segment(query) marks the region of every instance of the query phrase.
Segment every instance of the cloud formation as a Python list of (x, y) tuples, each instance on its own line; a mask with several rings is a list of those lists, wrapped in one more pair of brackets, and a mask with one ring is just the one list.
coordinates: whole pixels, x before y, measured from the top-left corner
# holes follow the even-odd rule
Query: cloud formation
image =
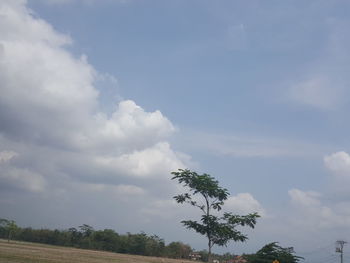
[(324, 163), (326, 167), (327, 168), (332, 172), (337, 175), (350, 176), (350, 155), (344, 151), (340, 151), (326, 156), (324, 158)]
[(266, 216), (266, 212), (262, 205), (249, 193), (240, 193), (235, 196), (233, 196), (229, 197), (225, 203), (225, 210), (232, 211), (235, 213), (240, 214), (245, 214), (257, 212), (260, 216)]
[(1, 151), (0, 154), (0, 163), (4, 163), (9, 161), (18, 155), (16, 152), (10, 151)]
[(336, 108), (338, 104), (342, 102), (342, 90), (338, 87), (332, 87), (337, 84), (326, 77), (320, 76), (313, 76), (305, 80), (292, 86), (289, 91), (291, 99), (301, 104), (313, 107), (319, 109), (330, 110)]
[(115, 101), (115, 110), (109, 115), (102, 111), (99, 100), (100, 94), (94, 83), (100, 78), (100, 74), (89, 64), (85, 55), (78, 58), (73, 56), (66, 47), (72, 43), (70, 37), (59, 33), (43, 20), (34, 16), (31, 10), (26, 7), (26, 2), (19, 0), (7, 0), (0, 3), (0, 77), (0, 141), (4, 148), (0, 153), (1, 176), (0, 183), (16, 188), (33, 192), (49, 192), (58, 187), (67, 187), (73, 180), (88, 188), (102, 189), (109, 184), (115, 185), (114, 191), (133, 194), (144, 193), (142, 183), (128, 178), (139, 177), (147, 177), (168, 179), (170, 171), (186, 166), (166, 140), (175, 130), (174, 126), (160, 111), (148, 112), (131, 100)]
[(293, 189), (288, 192), (292, 203), (297, 212), (292, 218), (293, 222), (301, 226), (318, 231), (325, 228), (330, 228), (330, 229), (346, 227), (350, 227), (350, 213), (346, 208), (350, 203), (344, 201), (329, 205), (323, 203), (321, 199), (322, 195), (318, 192), (308, 191), (307, 192), (297, 189)]

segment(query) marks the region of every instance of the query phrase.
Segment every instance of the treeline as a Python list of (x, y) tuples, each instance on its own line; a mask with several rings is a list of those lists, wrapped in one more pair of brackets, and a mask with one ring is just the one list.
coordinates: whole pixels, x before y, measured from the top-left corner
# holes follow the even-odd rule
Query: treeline
[[(149, 256), (174, 258), (179, 259), (189, 259), (194, 250), (188, 245), (181, 242), (172, 242), (166, 245), (163, 239), (155, 235), (148, 235), (143, 232), (136, 234), (127, 233), (127, 234), (119, 234), (112, 229), (96, 230), (91, 226), (84, 224), (76, 228), (74, 227), (65, 230), (35, 229), (29, 227), (25, 228), (18, 227), (14, 221), (0, 218), (0, 238), (11, 240), (34, 242), (53, 245), (66, 246), (87, 249), (101, 250), (120, 253)], [(276, 260), (282, 263), (297, 263), (304, 258), (296, 256), (292, 247), (284, 248), (279, 246), (277, 242), (273, 242), (263, 246), (260, 250), (253, 254), (243, 254), (241, 258), (246, 260), (247, 263), (270, 263)], [(213, 254), (213, 259), (221, 260), (219, 262), (231, 262), (236, 257), (234, 254), (226, 253), (222, 255)], [(205, 249), (195, 253), (200, 255), (200, 261), (208, 261), (208, 253)]]
[(190, 246), (181, 242), (172, 242), (166, 245), (163, 239), (155, 235), (148, 235), (143, 232), (136, 234), (129, 233), (122, 235), (111, 229), (97, 230), (85, 223), (77, 228), (73, 227), (66, 230), (34, 229), (29, 227), (25, 228), (18, 227), (13, 220), (0, 219), (0, 238), (17, 240), (22, 241), (34, 242), (53, 245), (65, 246), (88, 249), (101, 250), (122, 253), (138, 255), (184, 259), (188, 259), (190, 254), (193, 250)]

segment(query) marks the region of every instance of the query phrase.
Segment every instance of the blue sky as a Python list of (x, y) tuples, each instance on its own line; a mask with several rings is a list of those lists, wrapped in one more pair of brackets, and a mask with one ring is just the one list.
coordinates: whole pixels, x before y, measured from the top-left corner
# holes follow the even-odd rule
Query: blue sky
[[(216, 251), (253, 252), (268, 242), (280, 241), (282, 246), (293, 246), (312, 263), (335, 255), (331, 244), (349, 235), (350, 215), (349, 183), (350, 179), (349, 130), (348, 117), (349, 105), (349, 13), (350, 3), (346, 1), (209, 1), (64, 0), (5, 0), (0, 3), (0, 14), (4, 18), (0, 23), (0, 178), (1, 216), (14, 219), (23, 226), (62, 228), (86, 223), (98, 228), (111, 227), (122, 233), (144, 231), (157, 234), (168, 241), (181, 240), (198, 249), (205, 249), (205, 239), (183, 229), (179, 222), (184, 216), (196, 217), (191, 209), (177, 206), (170, 198), (180, 190), (170, 180), (170, 170), (186, 167), (215, 176), (232, 193), (227, 208), (241, 214), (256, 211), (263, 215), (255, 231), (249, 233), (250, 240), (244, 244), (234, 244)], [(326, 246), (330, 249), (321, 253), (317, 250)]]

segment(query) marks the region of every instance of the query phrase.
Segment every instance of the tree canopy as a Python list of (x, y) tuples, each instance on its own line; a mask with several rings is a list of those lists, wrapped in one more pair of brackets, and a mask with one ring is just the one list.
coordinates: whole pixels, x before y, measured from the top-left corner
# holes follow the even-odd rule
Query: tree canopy
[(273, 242), (266, 245), (260, 249), (257, 253), (249, 255), (245, 255), (246, 260), (247, 258), (248, 263), (270, 263), (274, 261), (275, 260), (277, 260), (282, 263), (295, 263), (299, 262), (303, 258), (299, 256), (296, 256), (293, 247), (289, 247), (285, 248), (281, 247), (277, 242)]
[[(194, 230), (202, 235), (206, 236), (208, 240), (208, 261), (211, 261), (211, 250), (214, 245), (222, 246), (226, 246), (229, 241), (239, 241), (244, 242), (248, 237), (236, 228), (239, 226), (247, 226), (253, 229), (259, 216), (257, 213), (253, 213), (243, 216), (234, 214), (230, 212), (226, 212), (219, 216), (217, 214), (222, 208), (222, 207), (229, 196), (228, 190), (220, 186), (218, 181), (213, 177), (205, 173), (200, 175), (193, 171), (186, 169), (187, 170), (179, 169), (178, 171), (172, 172), (172, 180), (176, 180), (187, 189), (186, 193), (180, 194), (173, 197), (178, 203), (182, 204), (186, 203), (201, 210), (202, 214), (200, 220), (201, 221), (187, 220), (180, 221), (186, 228)], [(216, 212), (214, 216), (213, 212)]]
[(2, 231), (0, 231), (1, 234), (1, 232), (5, 233), (6, 236), (7, 234), (8, 243), (11, 240), (18, 229), (18, 227), (14, 220), (9, 220), (1, 218), (0, 219), (0, 228), (2, 228)]

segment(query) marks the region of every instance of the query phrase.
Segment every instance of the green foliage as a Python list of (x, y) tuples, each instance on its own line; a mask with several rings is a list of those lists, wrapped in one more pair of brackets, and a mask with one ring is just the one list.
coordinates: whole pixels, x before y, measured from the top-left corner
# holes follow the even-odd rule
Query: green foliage
[[(177, 171), (172, 173), (172, 180), (176, 180), (182, 185), (188, 189), (188, 192), (173, 197), (180, 204), (186, 203), (198, 208), (202, 211), (202, 213), (200, 221), (186, 220), (181, 221), (184, 226), (189, 229), (192, 229), (208, 238), (208, 258), (211, 259), (211, 248), (215, 245), (222, 246), (226, 246), (229, 241), (239, 241), (244, 242), (248, 237), (236, 229), (239, 226), (247, 226), (253, 229), (259, 216), (257, 213), (254, 213), (242, 216), (229, 213), (225, 213), (221, 216), (217, 216), (213, 215), (213, 211), (219, 212), (221, 210), (225, 200), (227, 200), (229, 193), (227, 189), (220, 187), (218, 181), (208, 174), (204, 174), (200, 175), (193, 171), (180, 169)], [(200, 200), (197, 199), (199, 195)]]
[(136, 234), (128, 233), (124, 235), (121, 235), (111, 229), (95, 230), (91, 226), (84, 224), (77, 228), (73, 227), (66, 230), (59, 230), (23, 228), (17, 227), (14, 221), (4, 219), (0, 219), (0, 238), (13, 238), (17, 240), (64, 246), (70, 246), (80, 248), (102, 250), (120, 253), (124, 253), (148, 256), (179, 258), (188, 259), (189, 254), (192, 250), (191, 247), (180, 242), (173, 242), (166, 246), (163, 239), (155, 235), (148, 235), (143, 232)]
[(111, 229), (103, 229), (105, 230), (94, 231), (91, 237), (93, 246), (93, 248), (98, 250), (113, 251), (118, 251), (120, 246), (119, 241), (120, 237), (118, 233)]
[(83, 235), (83, 237), (90, 237), (90, 236), (94, 231), (93, 227), (89, 225), (85, 224), (84, 224), (80, 226), (79, 225), (79, 229), (82, 231), (80, 231)]
[(294, 251), (292, 247), (286, 248), (279, 246), (277, 242), (273, 242), (266, 245), (257, 252), (257, 253), (249, 255), (245, 255), (245, 259), (247, 259), (248, 263), (270, 263), (274, 261), (275, 260), (277, 260), (282, 263), (295, 263), (299, 262), (303, 258), (299, 256), (296, 256)]
[[(175, 200), (179, 203), (188, 203), (201, 209), (205, 214), (207, 211), (207, 209), (212, 209), (220, 211), (222, 206), (227, 198), (229, 194), (227, 189), (220, 187), (217, 180), (207, 174), (199, 175), (195, 172), (188, 170), (179, 169), (178, 172), (172, 172), (173, 176), (172, 179), (177, 179), (179, 183), (189, 188), (190, 193), (181, 194), (174, 197)], [(200, 194), (205, 198), (206, 204), (200, 204), (193, 198), (195, 194)]]
[(166, 255), (171, 258), (184, 259), (188, 258), (189, 255), (192, 251), (191, 247), (181, 242), (172, 242), (167, 246), (166, 251)]
[(16, 221), (10, 220), (9, 220), (1, 218), (0, 221), (0, 227), (3, 229), (0, 233), (4, 233), (8, 236), (7, 237), (9, 243), (11, 239), (12, 240), (18, 229), (18, 227), (15, 222)]

